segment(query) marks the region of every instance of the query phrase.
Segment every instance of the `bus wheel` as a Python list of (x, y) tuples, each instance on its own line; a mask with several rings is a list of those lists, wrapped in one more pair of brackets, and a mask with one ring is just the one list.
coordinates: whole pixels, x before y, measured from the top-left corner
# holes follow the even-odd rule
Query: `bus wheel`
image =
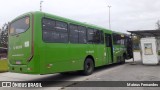
[(85, 75), (89, 75), (93, 73), (94, 69), (94, 63), (92, 59), (91, 58), (87, 58), (84, 63), (84, 67), (83, 74)]

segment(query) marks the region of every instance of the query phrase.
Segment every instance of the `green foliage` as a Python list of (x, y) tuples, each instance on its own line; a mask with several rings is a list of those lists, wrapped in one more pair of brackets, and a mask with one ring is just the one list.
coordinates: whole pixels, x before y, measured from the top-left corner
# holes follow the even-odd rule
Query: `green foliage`
[(156, 23), (157, 29), (158, 30), (160, 30), (160, 21), (159, 19)]
[(134, 50), (139, 50), (141, 48), (139, 47), (140, 41), (140, 37), (137, 36), (133, 36), (133, 46)]
[(138, 36), (134, 36), (136, 37), (133, 37), (133, 43), (139, 44), (140, 42), (140, 38)]
[(7, 46), (8, 42), (8, 24), (4, 24), (0, 33), (0, 47), (4, 47), (7, 48), (8, 44)]
[(160, 50), (158, 50), (158, 55), (160, 55)]

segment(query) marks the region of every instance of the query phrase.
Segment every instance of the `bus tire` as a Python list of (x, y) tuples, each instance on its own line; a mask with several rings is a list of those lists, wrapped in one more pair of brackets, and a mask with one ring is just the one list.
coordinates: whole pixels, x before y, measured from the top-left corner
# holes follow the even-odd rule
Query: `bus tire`
[(91, 75), (93, 73), (94, 69), (94, 63), (92, 59), (91, 58), (87, 58), (84, 63), (84, 67), (83, 72), (84, 75)]

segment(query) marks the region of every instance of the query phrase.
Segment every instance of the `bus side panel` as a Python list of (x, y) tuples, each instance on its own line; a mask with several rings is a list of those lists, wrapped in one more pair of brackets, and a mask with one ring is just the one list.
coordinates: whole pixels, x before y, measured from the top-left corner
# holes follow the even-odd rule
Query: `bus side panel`
[[(38, 48), (42, 48), (40, 50), (40, 57), (41, 65), (40, 63), (41, 67), (40, 66), (41, 70), (41, 73), (44, 74), (50, 73), (63, 72), (78, 70), (81, 70), (83, 65), (82, 64), (84, 60), (83, 54), (84, 52), (82, 54), (82, 50), (83, 52), (85, 48), (84, 47), (86, 46), (73, 44), (74, 45), (68, 43), (70, 42), (64, 43), (55, 43), (49, 42), (51, 43), (43, 41), (42, 27), (41, 29), (40, 28), (41, 32), (39, 35), (39, 39), (41, 40), (40, 43), (41, 46)], [(54, 20), (57, 20), (57, 18), (49, 15), (45, 15), (46, 18), (50, 18)], [(77, 49), (78, 47), (78, 51)]]
[(42, 28), (41, 27), (42, 23), (41, 19), (43, 16), (43, 14), (41, 13), (35, 13), (34, 16), (34, 28), (33, 26), (34, 30), (33, 29), (34, 33), (33, 31), (34, 40), (33, 42), (34, 42), (33, 50), (34, 48), (33, 62), (34, 60), (34, 66), (39, 73), (39, 74), (43, 73), (40, 71), (42, 71), (44, 67), (42, 67), (44, 63), (42, 62), (41, 57), (40, 57), (43, 52), (42, 51), (43, 44), (41, 43), (42, 37), (41, 38), (42, 35), (42, 31), (41, 33)]
[(97, 54), (96, 61), (99, 63), (95, 65), (99, 66), (106, 65), (106, 61), (104, 55), (105, 53), (104, 48), (105, 48), (103, 44), (97, 44), (96, 47), (97, 50), (95, 54)]
[(70, 60), (71, 64), (70, 64), (72, 68), (71, 67), (71, 71), (76, 70), (82, 70), (83, 69), (83, 65), (86, 57), (86, 54), (87, 44), (70, 44), (70, 45), (69, 49), (70, 47), (69, 51), (70, 55)]
[(69, 56), (69, 52), (68, 45), (66, 44), (46, 43), (42, 43), (45, 45), (42, 47), (41, 56), (40, 54), (41, 59), (41, 63), (42, 73), (51, 73), (60, 72), (67, 71), (71, 69), (71, 65), (69, 64), (71, 64)]
[(124, 45), (114, 45), (114, 63), (116, 63), (120, 62), (121, 58), (122, 58), (124, 53), (125, 53), (126, 50)]

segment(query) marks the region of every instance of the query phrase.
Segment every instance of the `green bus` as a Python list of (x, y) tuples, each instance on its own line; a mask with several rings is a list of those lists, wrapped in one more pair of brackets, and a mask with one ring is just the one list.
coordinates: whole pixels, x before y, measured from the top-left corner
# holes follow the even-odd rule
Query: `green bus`
[(126, 48), (124, 42), (125, 44), (124, 34), (119, 33), (96, 26), (87, 24), (61, 17), (42, 12), (37, 11), (33, 12), (26, 13), (16, 18), (10, 23), (9, 28), (9, 42), (8, 47), (9, 47), (8, 51), (9, 71), (11, 72), (31, 74), (41, 74), (62, 73), (72, 71), (82, 71), (84, 75), (89, 75), (93, 72), (95, 67), (117, 63), (125, 63)]

